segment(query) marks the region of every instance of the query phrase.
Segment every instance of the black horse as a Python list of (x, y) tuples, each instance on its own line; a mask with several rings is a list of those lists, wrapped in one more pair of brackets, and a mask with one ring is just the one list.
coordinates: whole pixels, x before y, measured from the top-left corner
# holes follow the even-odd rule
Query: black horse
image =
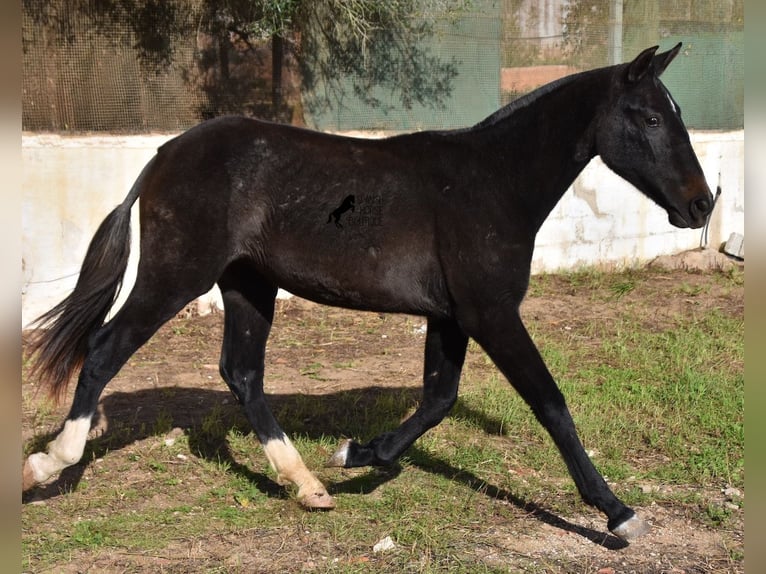
[[(427, 316), (423, 399), (417, 411), (397, 428), (363, 444), (345, 441), (328, 463), (335, 466), (390, 465), (429, 428), (440, 422), (454, 404), (469, 336), (478, 342), (528, 404), (555, 442), (583, 499), (606, 514), (610, 531), (627, 540), (641, 534), (647, 526), (613, 494), (583, 449), (565, 401), (520, 319), (519, 307), (527, 289), (536, 232), (565, 191), (593, 157), (599, 155), (607, 165), (667, 211), (670, 223), (678, 227), (701, 228), (713, 207), (713, 199), (685, 129), (678, 105), (658, 78), (680, 50), (680, 45), (664, 53), (650, 47), (629, 63), (584, 72), (555, 81), (515, 101), (468, 130), (428, 131), (375, 140), (340, 137), (236, 116), (206, 121), (163, 145), (141, 173), (125, 200), (108, 215), (91, 241), (74, 292), (40, 319), (41, 333), (35, 344), (37, 373), (53, 395), (61, 396), (72, 374), (81, 370), (71, 410), (61, 431), (45, 452), (31, 454), (23, 466), (24, 488), (40, 483), (80, 460), (100, 393), (131, 355), (186, 304), (219, 283), (226, 311), (220, 374), (240, 401), (279, 478), (297, 484), (299, 502), (310, 508), (333, 508), (333, 499), (305, 465), (269, 409), (263, 390), (264, 356), (278, 286), (316, 302), (356, 309)], [(326, 218), (343, 196), (373, 193), (379, 198), (379, 226), (327, 227)], [(128, 262), (130, 208), (140, 195), (141, 246), (135, 287), (116, 316), (105, 324)]]

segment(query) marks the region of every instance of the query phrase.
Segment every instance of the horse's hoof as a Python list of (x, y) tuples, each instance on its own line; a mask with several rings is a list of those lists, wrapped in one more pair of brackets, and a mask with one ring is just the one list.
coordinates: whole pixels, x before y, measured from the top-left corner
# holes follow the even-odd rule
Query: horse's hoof
[(611, 530), (612, 533), (625, 541), (629, 542), (639, 537), (648, 532), (650, 528), (647, 523), (636, 515), (634, 513), (632, 516)]
[(347, 460), (349, 447), (352, 442), (350, 439), (345, 439), (347, 440), (342, 441), (335, 453), (330, 457), (325, 466), (328, 467), (345, 467)]
[(24, 462), (22, 469), (22, 492), (29, 490), (34, 487), (38, 483), (34, 476), (34, 472), (32, 468), (28, 458)]
[(102, 403), (99, 403), (92, 425), (87, 436), (87, 440), (91, 440), (99, 438), (105, 434), (108, 429), (109, 423), (108, 419), (105, 414)]
[(330, 510), (335, 508), (336, 504), (334, 499), (325, 491), (316, 491), (299, 498), (299, 504), (304, 508), (310, 510)]

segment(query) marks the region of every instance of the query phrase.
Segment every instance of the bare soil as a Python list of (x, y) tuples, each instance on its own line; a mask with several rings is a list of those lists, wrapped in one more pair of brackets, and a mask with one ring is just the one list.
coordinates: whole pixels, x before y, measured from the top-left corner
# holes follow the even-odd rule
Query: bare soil
[[(594, 513), (546, 520), (524, 508), (499, 500), (498, 504), (509, 505), (516, 519), (481, 525), (486, 533), (486, 545), (474, 552), (483, 563), (512, 571), (566, 571), (605, 574), (636, 572), (699, 573), (744, 572), (743, 554), (744, 518), (741, 510), (722, 528), (713, 528), (683, 505), (650, 505), (640, 511), (653, 527), (649, 534), (629, 546), (610, 544), (604, 532), (604, 518)], [(301, 394), (323, 396), (366, 387), (411, 389), (415, 395), (420, 387), (424, 320), (418, 317), (382, 315), (327, 308), (295, 298), (278, 302), (274, 327), (268, 346), (266, 391), (273, 396)], [(134, 356), (103, 393), (104, 429), (109, 420), (129, 421), (134, 431), (127, 436), (124, 447), (147, 436), (138, 429), (153, 425), (163, 410), (172, 411), (174, 428), (199, 423), (200, 414), (214, 402), (237, 409), (217, 372), (223, 321), (221, 312), (199, 317), (188, 311), (169, 322)], [(337, 547), (313, 533), (295, 537), (294, 527), (264, 533), (259, 529), (178, 542), (152, 555), (106, 552), (76, 556), (58, 572), (206, 571), (230, 566), (231, 571), (270, 571), (280, 563), (310, 571), (327, 565)], [(716, 308), (744, 316), (744, 285), (733, 289), (729, 283), (712, 280), (709, 274), (678, 271), (659, 272), (619, 298), (620, 305), (643, 304), (655, 309), (645, 320), (659, 327), (680, 313), (707, 313)], [(591, 288), (574, 288), (572, 281), (549, 276), (542, 296), (532, 292), (523, 305), (523, 314), (538, 332), (571, 329), (584, 318), (608, 321), (620, 312), (619, 305), (593, 305)], [(23, 443), (55, 431), (69, 408), (67, 401), (41, 420), (38, 412), (41, 400), (32, 381), (24, 381)], [(55, 505), (62, 499), (52, 494), (90, 469), (80, 464), (57, 483), (32, 493), (24, 502)], [(718, 488), (702, 493), (706, 499), (723, 504), (726, 497)], [(466, 370), (484, 360), (479, 351), (469, 354)], [(348, 565), (358, 558), (361, 571), (368, 559), (339, 556)], [(162, 389), (174, 389), (164, 401), (157, 401)], [(133, 477), (121, 473), (119, 480), (128, 484)], [(100, 460), (100, 474), (109, 462)]]

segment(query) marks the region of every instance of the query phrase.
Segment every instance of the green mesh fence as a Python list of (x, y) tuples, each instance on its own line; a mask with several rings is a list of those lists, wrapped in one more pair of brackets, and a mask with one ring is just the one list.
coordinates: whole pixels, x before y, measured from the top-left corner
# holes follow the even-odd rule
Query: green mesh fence
[(232, 113), (261, 117), (327, 130), (410, 130), (469, 126), (516, 97), (567, 73), (631, 59), (644, 48), (659, 43), (664, 50), (683, 40), (685, 49), (663, 79), (681, 105), (689, 128), (726, 130), (743, 128), (744, 85), (744, 0), (474, 0), (458, 15), (445, 16), (403, 48), (380, 42), (363, 56), (370, 73), (346, 73), (360, 63), (322, 58), (328, 53), (320, 32), (322, 11), (315, 9), (315, 22), (296, 23), (296, 31), (285, 37), (279, 101), (275, 102), (272, 87), (271, 41), (237, 29), (237, 22), (213, 6), (227, 3), (144, 0), (23, 0), (23, 130), (34, 132), (87, 132), (132, 133), (182, 130), (210, 117)]
[[(308, 124), (318, 129), (339, 131), (365, 129), (392, 131), (463, 127), (476, 123), (500, 107), (501, 88), (500, 83), (501, 70), (502, 20), (500, 6), (498, 2), (474, 1), (473, 6), (475, 11), (456, 20), (440, 22), (430, 35), (420, 39), (415, 57), (426, 61), (430, 58), (437, 58), (444, 66), (423, 66), (419, 68), (422, 75), (414, 89), (425, 92), (424, 101), (403, 105), (401, 95), (397, 90), (375, 86), (367, 91), (351, 78), (321, 79), (312, 88), (304, 87), (303, 94), (304, 115)], [(382, 58), (386, 60), (397, 55), (385, 53)], [(369, 105), (370, 99), (375, 100), (376, 105)]]

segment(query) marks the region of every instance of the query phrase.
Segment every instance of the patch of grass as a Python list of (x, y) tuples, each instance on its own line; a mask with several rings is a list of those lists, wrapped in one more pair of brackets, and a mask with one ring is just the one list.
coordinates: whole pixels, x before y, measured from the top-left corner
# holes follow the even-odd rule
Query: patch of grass
[(161, 473), (167, 472), (168, 469), (166, 464), (161, 462), (155, 461), (151, 461), (148, 465), (151, 470), (156, 472)]
[(598, 445), (602, 452), (613, 452), (616, 459), (646, 458), (663, 459), (646, 475), (672, 482), (690, 480), (704, 484), (719, 481), (741, 484), (743, 480), (743, 463), (744, 432), (743, 419), (744, 381), (743, 372), (728, 368), (729, 361), (742, 362), (744, 358), (741, 346), (723, 344), (719, 335), (738, 331), (739, 323), (711, 314), (700, 322), (678, 325), (671, 330), (655, 333), (625, 331), (605, 344), (605, 349), (614, 359), (615, 365), (580, 363), (579, 369), (563, 377), (561, 388), (569, 398), (584, 440)]
[(734, 266), (723, 272), (715, 274), (714, 277), (719, 280), (730, 284), (734, 286), (744, 286), (745, 277), (744, 268)]
[(726, 525), (731, 516), (731, 511), (723, 506), (711, 503), (706, 505), (704, 509), (704, 517), (712, 527), (721, 527)]
[(100, 525), (93, 521), (82, 521), (74, 524), (71, 535), (71, 539), (75, 545), (90, 548), (94, 548), (104, 546), (111, 543), (109, 535)]
[(163, 408), (158, 413), (154, 422), (152, 432), (155, 435), (163, 435), (168, 433), (173, 427), (173, 415), (165, 409)]
[(611, 292), (618, 298), (634, 290), (636, 286), (634, 281), (633, 282), (631, 279), (614, 282), (610, 287)]
[(564, 277), (573, 288), (591, 289), (592, 290), (601, 288), (604, 284), (604, 281), (609, 278), (609, 274), (602, 269), (596, 267), (586, 266), (564, 273)]
[(228, 432), (228, 426), (224, 418), (224, 413), (220, 404), (215, 404), (203, 419), (201, 427), (201, 433), (203, 437), (209, 441), (218, 441), (223, 440)]
[(684, 283), (679, 286), (679, 291), (684, 295), (690, 297), (694, 297), (706, 291), (707, 287), (704, 285), (695, 285)]
[(300, 370), (300, 374), (314, 380), (322, 381), (327, 379), (319, 374), (324, 367), (323, 363), (315, 362), (308, 365)]

